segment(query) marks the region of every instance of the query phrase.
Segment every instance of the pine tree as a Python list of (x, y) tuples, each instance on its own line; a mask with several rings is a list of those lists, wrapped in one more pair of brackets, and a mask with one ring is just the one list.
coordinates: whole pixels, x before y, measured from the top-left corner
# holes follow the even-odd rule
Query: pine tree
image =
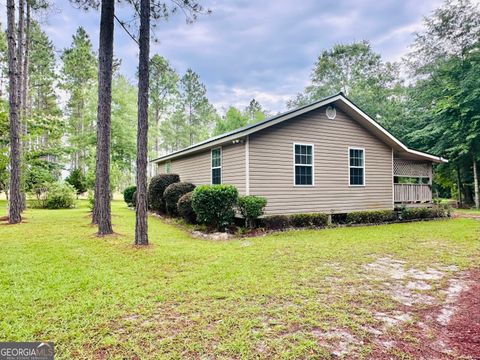
[(69, 92), (69, 99), (67, 105), (67, 114), (69, 118), (69, 143), (72, 154), (71, 164), (72, 168), (79, 168), (84, 175), (86, 172), (86, 162), (88, 147), (86, 144), (91, 135), (90, 120), (87, 113), (87, 103), (89, 99), (88, 94), (94, 89), (96, 77), (97, 65), (91, 42), (89, 36), (83, 28), (79, 27), (73, 37), (71, 46), (63, 51), (61, 58), (63, 63), (62, 72), (63, 76), (62, 87)]
[(150, 40), (150, 0), (140, 0), (140, 22), (139, 45), (139, 69), (138, 92), (138, 120), (137, 139), (136, 184), (137, 188), (136, 195), (136, 212), (135, 245), (148, 245), (148, 227), (147, 186), (148, 138), (148, 118), (149, 84), (149, 54), (150, 48), (149, 44)]
[(9, 86), (9, 103), (10, 109), (9, 113), (10, 123), (10, 186), (9, 223), (14, 224), (21, 222), (22, 201), (21, 190), (21, 153), (20, 130), (20, 124), (18, 102), (18, 70), (17, 47), (15, 36), (15, 4), (14, 0), (7, 0), (7, 28), (8, 50)]

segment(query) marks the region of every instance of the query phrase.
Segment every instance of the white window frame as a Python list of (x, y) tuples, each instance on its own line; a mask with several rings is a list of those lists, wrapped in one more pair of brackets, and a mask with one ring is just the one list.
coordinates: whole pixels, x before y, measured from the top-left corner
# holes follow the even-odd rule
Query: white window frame
[[(210, 182), (213, 186), (213, 169), (220, 169), (220, 184), (224, 183), (223, 182), (223, 172), (222, 168), (223, 160), (223, 154), (222, 147), (216, 147), (211, 149), (210, 166), (211, 166), (210, 173), (210, 178), (211, 176)], [(215, 151), (216, 150), (220, 150), (220, 166), (214, 167), (213, 166), (213, 151)]]
[[(315, 149), (314, 144), (310, 143), (304, 143), (294, 142), (293, 145), (293, 183), (294, 187), (311, 187), (315, 186)], [(312, 148), (312, 164), (296, 164), (295, 153), (295, 149), (296, 145), (307, 146), (311, 146)], [(312, 169), (312, 184), (296, 184), (296, 169), (294, 168), (298, 165), (299, 166), (310, 166)]]
[[(348, 150), (348, 181), (349, 187), (365, 187), (366, 185), (366, 153), (365, 148), (361, 147), (350, 147), (349, 145)], [(351, 166), (350, 157), (350, 150), (362, 150), (363, 152), (363, 166)], [(350, 179), (351, 181), (350, 174), (350, 169), (353, 168), (362, 168), (363, 170), (363, 184), (351, 184)]]

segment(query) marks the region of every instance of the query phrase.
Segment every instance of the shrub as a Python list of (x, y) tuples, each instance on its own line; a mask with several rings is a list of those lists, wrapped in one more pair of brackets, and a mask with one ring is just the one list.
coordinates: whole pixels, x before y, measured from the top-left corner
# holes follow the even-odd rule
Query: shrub
[(227, 227), (232, 224), (235, 214), (234, 207), (236, 204), (238, 197), (238, 190), (232, 185), (201, 185), (194, 189), (192, 197), (192, 206), (197, 216), (198, 221), (218, 230), (223, 230)]
[(295, 227), (324, 227), (328, 225), (328, 215), (321, 213), (309, 213), (307, 214), (295, 214), (290, 216), (290, 224)]
[(123, 194), (124, 200), (127, 204), (128, 206), (132, 206), (133, 202), (133, 195), (136, 191), (136, 186), (132, 185), (133, 186), (128, 186), (128, 187), (124, 189)]
[(193, 192), (188, 192), (180, 197), (177, 204), (177, 211), (180, 216), (188, 223), (192, 224), (196, 222), (196, 215), (193, 209), (192, 204), (192, 198)]
[(137, 192), (136, 189), (132, 195), (132, 205), (135, 209), (136, 207)]
[(346, 218), (346, 222), (349, 224), (376, 224), (380, 223), (396, 221), (397, 219), (397, 213), (393, 210), (369, 210), (365, 211), (358, 211), (347, 213)]
[(251, 195), (241, 196), (238, 198), (237, 205), (238, 209), (241, 214), (245, 219), (246, 226), (252, 229), (255, 225), (255, 221), (262, 215), (263, 215), (263, 211), (267, 203), (267, 198)]
[(447, 205), (442, 205), (438, 204), (430, 208), (422, 207), (413, 208), (409, 208), (405, 207), (401, 209), (400, 215), (403, 220), (428, 219), (442, 217), (450, 217), (450, 207)]
[(92, 190), (88, 190), (87, 199), (89, 211), (93, 211), (94, 203), (94, 194)]
[(81, 169), (75, 168), (77, 169), (73, 169), (69, 175), (65, 180), (68, 184), (72, 185), (75, 189), (78, 196), (79, 195), (84, 193), (88, 190), (87, 187), (87, 180), (85, 176), (82, 172)]
[(164, 192), (167, 187), (171, 184), (176, 183), (180, 181), (179, 175), (175, 174), (161, 174), (153, 177), (150, 181), (148, 188), (148, 194), (147, 198), (149, 206), (152, 210), (161, 212), (165, 212), (165, 203), (163, 197)]
[(177, 183), (170, 184), (165, 190), (163, 194), (163, 198), (165, 203), (165, 208), (168, 214), (173, 216), (178, 215), (177, 208), (177, 204), (180, 197), (187, 193), (191, 192), (195, 189), (195, 185), (191, 183), (187, 182), (175, 182)]
[(262, 219), (262, 223), (264, 227), (270, 230), (281, 230), (289, 227), (290, 225), (290, 220), (289, 216), (283, 215), (273, 215), (271, 216), (267, 216), (263, 218)]
[(37, 201), (35, 205), (36, 207), (48, 209), (65, 209), (72, 208), (75, 204), (76, 195), (75, 188), (69, 184), (65, 183), (64, 184), (56, 182), (54, 183), (44, 184), (41, 190), (38, 187), (36, 193)]

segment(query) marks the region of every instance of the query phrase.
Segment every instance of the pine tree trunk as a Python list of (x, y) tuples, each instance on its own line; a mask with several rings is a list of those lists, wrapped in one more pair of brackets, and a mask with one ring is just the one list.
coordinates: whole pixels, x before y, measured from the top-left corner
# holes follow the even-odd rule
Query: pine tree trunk
[[(19, 122), (19, 128), (20, 136), (24, 135), (23, 134), (23, 126), (24, 112), (24, 102), (23, 95), (24, 91), (23, 76), (24, 47), (25, 11), (25, 0), (19, 0), (18, 17), (18, 22), (17, 29), (18, 33), (17, 40), (17, 102)], [(24, 211), (26, 208), (26, 194), (22, 190), (23, 186), (21, 185), (21, 211)], [(22, 146), (22, 142), (20, 139), (20, 146)]]
[(30, 13), (31, 9), (30, 5), (30, 1), (26, 0), (26, 18), (25, 33), (24, 56), (23, 65), (22, 96), (22, 102), (23, 108), (22, 110), (23, 128), (22, 127), (24, 137), (28, 133), (27, 114), (27, 110), (28, 106), (27, 102), (28, 84), (28, 76), (29, 58), (30, 36), (30, 32), (31, 18)]
[(21, 223), (22, 200), (20, 188), (21, 188), (21, 168), (20, 129), (20, 124), (18, 114), (18, 94), (17, 81), (18, 77), (17, 68), (17, 60), (15, 34), (15, 5), (14, 0), (7, 0), (7, 26), (8, 48), (8, 62), (9, 84), (9, 97), (10, 143), (10, 165), (11, 169), (10, 178), (10, 192), (9, 215), (9, 224)]
[(462, 187), (460, 169), (458, 165), (456, 170), (457, 174), (457, 178), (458, 196), (458, 207), (461, 207), (462, 205)]
[(148, 245), (148, 219), (147, 196), (147, 164), (148, 142), (148, 108), (149, 86), (149, 50), (150, 28), (150, 0), (141, 0), (140, 7), (139, 59), (138, 103), (138, 120), (137, 143), (136, 177), (137, 189), (136, 212), (135, 245)]
[(473, 158), (473, 165), (474, 185), (474, 192), (475, 208), (478, 209), (480, 208), (479, 188), (478, 178), (477, 165), (476, 160), (477, 159)]
[(93, 222), (98, 224), (98, 235), (102, 236), (114, 233), (113, 232), (111, 221), (110, 192), (110, 148), (111, 114), (111, 105), (113, 46), (114, 22), (114, 0), (102, 0), (99, 46), (98, 97), (97, 122), (97, 136), (96, 169), (95, 194), (93, 218)]

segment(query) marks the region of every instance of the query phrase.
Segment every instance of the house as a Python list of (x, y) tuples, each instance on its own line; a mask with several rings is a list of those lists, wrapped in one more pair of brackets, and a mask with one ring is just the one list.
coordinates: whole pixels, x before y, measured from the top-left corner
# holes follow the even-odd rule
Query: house
[(269, 201), (265, 210), (267, 215), (316, 212), (343, 213), (360, 210), (391, 209), (402, 204), (413, 206), (428, 206), (432, 201), (432, 163), (448, 162), (441, 157), (410, 149), (382, 127), (341, 93), (267, 119), (261, 122), (226, 133), (153, 160), (157, 167), (157, 173), (172, 172), (180, 175), (181, 180), (199, 184), (234, 184), (241, 194), (265, 196)]

